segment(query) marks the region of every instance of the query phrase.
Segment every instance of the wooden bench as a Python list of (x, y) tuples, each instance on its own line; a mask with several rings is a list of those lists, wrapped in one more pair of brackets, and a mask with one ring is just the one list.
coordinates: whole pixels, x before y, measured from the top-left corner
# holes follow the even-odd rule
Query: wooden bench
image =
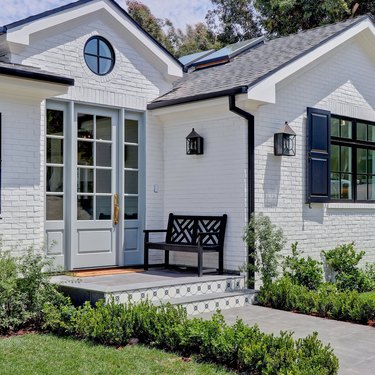
[[(169, 252), (174, 251), (190, 253), (196, 253), (198, 260), (198, 276), (202, 276), (203, 272), (203, 254), (217, 252), (219, 256), (218, 267), (219, 274), (223, 274), (224, 262), (224, 243), (227, 215), (219, 216), (197, 216), (175, 215), (171, 213), (169, 217), (167, 229), (159, 230), (144, 230), (144, 269), (149, 270), (149, 249), (165, 250), (164, 267), (169, 268)], [(165, 242), (150, 242), (150, 233), (162, 233), (166, 232)]]

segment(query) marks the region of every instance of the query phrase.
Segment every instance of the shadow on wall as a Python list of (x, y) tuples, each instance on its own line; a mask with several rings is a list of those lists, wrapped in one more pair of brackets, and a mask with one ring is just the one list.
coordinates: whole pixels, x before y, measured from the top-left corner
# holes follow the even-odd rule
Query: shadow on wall
[(278, 201), (280, 188), (281, 170), (281, 158), (275, 156), (271, 153), (267, 153), (267, 157), (264, 181), (263, 189), (264, 193), (264, 203), (265, 207), (269, 208), (278, 207)]

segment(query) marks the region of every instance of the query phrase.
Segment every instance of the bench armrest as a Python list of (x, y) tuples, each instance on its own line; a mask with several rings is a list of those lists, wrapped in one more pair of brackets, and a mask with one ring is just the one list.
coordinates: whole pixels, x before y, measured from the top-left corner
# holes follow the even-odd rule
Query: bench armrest
[(147, 233), (160, 233), (167, 232), (167, 229), (159, 229), (157, 230), (145, 230), (142, 232)]

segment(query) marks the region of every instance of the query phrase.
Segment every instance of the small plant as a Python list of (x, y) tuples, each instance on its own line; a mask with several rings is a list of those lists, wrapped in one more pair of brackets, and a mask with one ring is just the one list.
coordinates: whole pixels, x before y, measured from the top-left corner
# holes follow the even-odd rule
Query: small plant
[(309, 256), (306, 258), (301, 257), (302, 253), (297, 248), (298, 242), (292, 243), (292, 255), (285, 257), (283, 265), (283, 269), (284, 275), (287, 275), (293, 283), (305, 286), (311, 290), (316, 290), (323, 282), (323, 274), (322, 263), (316, 260), (314, 260)]
[(331, 250), (321, 252), (325, 258), (326, 263), (330, 271), (333, 271), (334, 277), (334, 281), (339, 289), (344, 290), (356, 290), (359, 292), (364, 292), (373, 290), (375, 288), (375, 284), (371, 278), (371, 268), (369, 268), (370, 274), (368, 275), (365, 270), (359, 268), (358, 265), (366, 253), (364, 251), (356, 252), (354, 243), (341, 245)]
[(43, 270), (50, 265), (51, 261), (47, 260), (41, 255), (36, 253), (30, 249), (21, 257), (12, 257), (9, 252), (0, 252), (0, 334), (31, 325), (35, 327), (39, 327), (43, 320), (42, 307), (47, 302), (60, 303), (66, 300), (48, 280), (48, 276)]
[(269, 285), (278, 275), (279, 262), (281, 257), (280, 254), (283, 248), (285, 241), (282, 230), (272, 223), (269, 217), (261, 215), (253, 215), (248, 225), (245, 229), (243, 240), (250, 248), (254, 249), (252, 256), (254, 259), (254, 266), (253, 271), (260, 273), (263, 285)]

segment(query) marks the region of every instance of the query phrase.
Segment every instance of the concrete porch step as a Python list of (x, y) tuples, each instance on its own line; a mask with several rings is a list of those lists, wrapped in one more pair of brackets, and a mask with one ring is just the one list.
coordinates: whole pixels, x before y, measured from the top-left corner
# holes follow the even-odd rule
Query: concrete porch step
[[(244, 291), (215, 293), (214, 294), (185, 297), (169, 301), (172, 305), (177, 305), (186, 308), (188, 315), (197, 315), (203, 313), (240, 307), (255, 304), (256, 296), (256, 292), (253, 290), (242, 290)], [(163, 302), (154, 302), (155, 305), (159, 305)]]

